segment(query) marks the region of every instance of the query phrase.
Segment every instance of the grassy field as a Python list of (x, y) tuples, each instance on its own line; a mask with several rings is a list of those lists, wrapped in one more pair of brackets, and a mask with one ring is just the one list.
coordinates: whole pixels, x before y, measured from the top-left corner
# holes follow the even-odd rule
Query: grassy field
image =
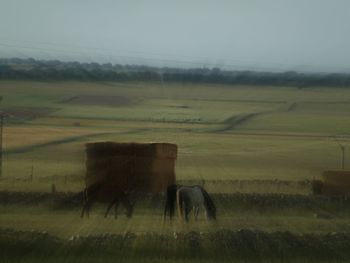
[[(0, 81), (0, 110), (5, 111), (3, 174), (0, 183), (0, 192), (50, 192), (54, 183), (58, 192), (78, 192), (84, 188), (85, 159), (84, 146), (86, 142), (110, 140), (120, 142), (169, 142), (178, 144), (179, 150), (176, 166), (176, 176), (179, 181), (200, 183), (205, 186), (209, 192), (218, 194), (225, 193), (232, 194), (237, 192), (266, 194), (277, 193), (308, 195), (312, 192), (308, 184), (301, 187), (298, 183), (320, 178), (322, 171), (340, 168), (341, 154), (336, 138), (346, 146), (346, 166), (350, 160), (348, 149), (350, 145), (350, 89), (314, 87), (310, 88), (208, 85), (174, 83), (56, 82)], [(213, 232), (224, 228), (234, 231), (241, 229), (256, 229), (268, 232), (289, 231), (296, 233), (307, 233), (350, 232), (349, 212), (340, 213), (331, 208), (318, 209), (311, 205), (308, 209), (297, 207), (283, 211), (271, 209), (261, 212), (258, 206), (239, 208), (225, 206), (225, 199), (218, 198), (219, 221), (212, 225), (202, 220), (197, 224), (192, 223), (186, 226), (176, 222), (166, 225), (162, 224), (160, 207), (155, 210), (148, 205), (139, 206), (133, 219), (103, 220), (101, 208), (97, 208), (90, 220), (80, 220), (78, 209), (55, 210), (43, 205), (36, 206), (19, 204), (0, 205), (0, 216), (1, 226), (23, 231), (30, 230), (46, 231), (55, 236), (66, 239), (73, 235), (100, 235), (106, 232), (116, 234), (128, 231), (139, 233), (147, 232), (168, 233), (175, 231), (198, 231)], [(326, 212), (332, 214), (332, 219), (314, 218), (314, 213)], [(281, 182), (289, 182), (281, 186)]]
[[(162, 85), (158, 83), (29, 82), (1, 81), (0, 85), (2, 100), (0, 106), (9, 116), (6, 120), (4, 134), (5, 157), (4, 164), (4, 178), (24, 178), (34, 170), (34, 177), (82, 175), (84, 171), (84, 143), (89, 141), (104, 140), (150, 142), (171, 142), (179, 144), (179, 158), (177, 164), (177, 175), (179, 179), (265, 179), (298, 180), (311, 179), (320, 175), (322, 170), (339, 168), (340, 152), (332, 137), (338, 136), (348, 145), (350, 124), (347, 120), (350, 114), (350, 108), (347, 102), (350, 98), (350, 91), (346, 89), (328, 88), (318, 88), (300, 89), (288, 87), (252, 87), (166, 83)], [(115, 103), (102, 104), (107, 97), (115, 98)]]

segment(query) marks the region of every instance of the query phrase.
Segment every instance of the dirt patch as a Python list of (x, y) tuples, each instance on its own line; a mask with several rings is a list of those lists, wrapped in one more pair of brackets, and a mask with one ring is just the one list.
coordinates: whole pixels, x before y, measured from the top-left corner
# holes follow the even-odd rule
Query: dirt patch
[(65, 103), (80, 105), (85, 105), (104, 106), (111, 106), (113, 107), (128, 106), (137, 104), (139, 101), (136, 99), (120, 96), (76, 96), (68, 98), (60, 102)]
[(27, 121), (48, 116), (59, 109), (57, 108), (37, 107), (13, 107), (9, 108), (4, 108), (0, 109), (0, 111), (4, 112), (5, 113), (6, 121), (9, 122), (20, 122)]

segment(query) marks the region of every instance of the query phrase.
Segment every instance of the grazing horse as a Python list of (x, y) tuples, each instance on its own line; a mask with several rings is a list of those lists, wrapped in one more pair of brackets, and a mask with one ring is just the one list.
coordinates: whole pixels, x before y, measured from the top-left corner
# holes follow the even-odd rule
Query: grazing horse
[(198, 185), (192, 186), (170, 185), (167, 190), (166, 204), (164, 212), (164, 220), (168, 211), (169, 211), (170, 220), (174, 214), (175, 206), (176, 201), (179, 215), (182, 220), (185, 216), (185, 220), (188, 221), (188, 216), (192, 209), (194, 210), (194, 216), (196, 221), (198, 216), (200, 208), (205, 208), (206, 215), (208, 220), (212, 219), (216, 219), (216, 208), (214, 203), (209, 195), (205, 189)]
[(133, 213), (133, 208), (134, 204), (131, 203), (128, 199), (128, 193), (124, 191), (120, 190), (120, 188), (116, 185), (108, 185), (104, 183), (95, 183), (84, 189), (83, 194), (83, 209), (82, 207), (81, 217), (84, 217), (85, 212), (89, 218), (89, 212), (91, 207), (94, 202), (108, 203), (109, 204), (105, 213), (104, 217), (106, 218), (111, 208), (115, 205), (115, 218), (117, 218), (117, 210), (120, 202), (122, 203), (126, 210), (126, 216), (130, 219)]

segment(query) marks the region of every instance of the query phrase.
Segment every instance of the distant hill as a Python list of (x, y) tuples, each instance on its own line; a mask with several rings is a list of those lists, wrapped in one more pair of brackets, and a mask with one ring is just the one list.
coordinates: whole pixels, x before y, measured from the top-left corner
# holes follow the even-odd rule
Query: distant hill
[(323, 86), (350, 87), (350, 74), (341, 73), (323, 74), (313, 74), (299, 73), (292, 71), (280, 73), (248, 71), (236, 71), (222, 70), (219, 68), (193, 68), (189, 69), (165, 67), (161, 68), (139, 65), (102, 64), (94, 63), (66, 62), (55, 60), (42, 60), (11, 58), (9, 59), (0, 59), (0, 79), (23, 80), (57, 80), (110, 81), (172, 81), (176, 82), (209, 83), (234, 84), (253, 85), (292, 86), (303, 88), (315, 86)]

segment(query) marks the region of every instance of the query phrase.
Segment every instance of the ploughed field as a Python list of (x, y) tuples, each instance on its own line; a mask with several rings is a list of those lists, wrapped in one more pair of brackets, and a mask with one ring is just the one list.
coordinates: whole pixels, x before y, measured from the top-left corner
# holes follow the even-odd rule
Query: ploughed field
[[(320, 178), (322, 171), (341, 168), (341, 152), (336, 139), (348, 147), (350, 136), (350, 90), (345, 88), (312, 88), (206, 85), (173, 83), (55, 82), (0, 81), (0, 110), (5, 111), (3, 174), (0, 183), (0, 208), (1, 246), (7, 246), (8, 258), (19, 260), (20, 254), (13, 252), (20, 249), (26, 261), (43, 260), (51, 255), (76, 262), (96, 258), (112, 259), (116, 256), (136, 261), (141, 258), (146, 260), (171, 261), (180, 258), (194, 261), (255, 259), (268, 261), (273, 259), (314, 260), (349, 260), (350, 203), (347, 199), (312, 197), (310, 180)], [(177, 220), (162, 223), (163, 195), (132, 196), (136, 203), (134, 217), (128, 221), (120, 208), (120, 218), (103, 218), (104, 206), (97, 205), (92, 208), (90, 219), (80, 219), (80, 201), (71, 197), (83, 189), (85, 169), (85, 143), (106, 140), (121, 142), (168, 142), (177, 144), (179, 149), (175, 175), (181, 184), (202, 184), (213, 196), (218, 208), (218, 222), (206, 222), (202, 214), (198, 223), (183, 224)], [(350, 158), (346, 151), (346, 166)]]

